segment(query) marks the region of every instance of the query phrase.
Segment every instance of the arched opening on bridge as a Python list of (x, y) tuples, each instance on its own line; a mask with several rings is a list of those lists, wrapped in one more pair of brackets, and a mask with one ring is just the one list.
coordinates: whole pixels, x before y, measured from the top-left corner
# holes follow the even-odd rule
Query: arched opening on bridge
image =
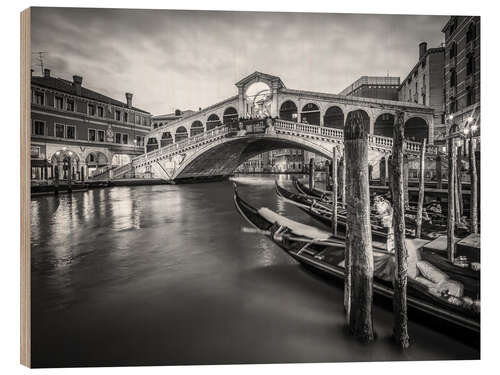
[(231, 123), (239, 121), (238, 120), (238, 114), (237, 110), (233, 107), (227, 107), (223, 114), (223, 124), (227, 124)]
[(180, 126), (180, 127), (176, 129), (175, 136), (175, 142), (177, 143), (187, 138), (188, 138), (188, 133), (185, 127), (184, 126)]
[(393, 114), (389, 113), (385, 113), (378, 116), (374, 124), (374, 135), (377, 135), (387, 137), (393, 137), (393, 132), (395, 117)]
[(320, 125), (320, 111), (317, 105), (313, 103), (308, 103), (302, 108), (301, 115), (301, 122), (304, 123), (315, 125)]
[(423, 118), (419, 117), (413, 117), (405, 122), (405, 138), (409, 140), (414, 141), (420, 142), (424, 139), (428, 139), (429, 131), (427, 122)]
[(148, 139), (146, 146), (146, 151), (149, 152), (150, 152), (159, 148), (159, 146), (156, 138), (154, 137), (152, 137)]
[(173, 139), (171, 133), (168, 131), (167, 131), (163, 133), (160, 141), (160, 147), (164, 147), (168, 145), (173, 143)]
[(281, 105), (279, 113), (279, 118), (284, 120), (297, 122), (298, 118), (298, 111), (297, 107), (294, 102), (289, 100), (290, 101), (286, 101)]
[(200, 134), (204, 132), (204, 127), (202, 122), (198, 120), (196, 120), (191, 124), (190, 135), (193, 136)]
[(120, 167), (121, 166), (125, 165), (131, 162), (131, 158), (130, 155), (126, 154), (114, 154), (112, 158), (112, 166)]
[(211, 114), (208, 118), (206, 124), (207, 131), (215, 128), (221, 125), (221, 122), (219, 118), (216, 114)]
[(329, 107), (325, 113), (324, 118), (324, 126), (326, 127), (339, 129), (343, 129), (344, 127), (344, 115), (342, 109), (336, 106), (331, 106), (333, 107)]

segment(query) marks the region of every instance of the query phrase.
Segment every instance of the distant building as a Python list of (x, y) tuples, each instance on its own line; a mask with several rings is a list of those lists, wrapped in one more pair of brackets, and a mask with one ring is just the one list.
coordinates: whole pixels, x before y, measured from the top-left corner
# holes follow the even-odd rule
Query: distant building
[(184, 117), (192, 114), (196, 112), (191, 110), (181, 111), (180, 109), (176, 109), (173, 113), (161, 115), (157, 115), (153, 116), (152, 117), (153, 130), (164, 126), (173, 121), (175, 121)]
[(341, 95), (380, 99), (391, 100), (398, 101), (398, 91), (400, 83), (400, 77), (391, 77), (363, 76), (339, 93)]
[(151, 116), (149, 112), (132, 106), (132, 93), (125, 93), (126, 102), (119, 101), (82, 86), (83, 77), (75, 75), (71, 81), (52, 76), (49, 69), (44, 69), (44, 76), (31, 76), (31, 92), (32, 96), (31, 111), (31, 180), (51, 181), (55, 179), (62, 180), (68, 179), (84, 181), (95, 172), (104, 168), (118, 167), (130, 162), (132, 157), (142, 154), (144, 150), (144, 138), (151, 130)]
[(474, 16), (452, 16), (442, 30), (445, 36), (445, 47), (446, 55), (445, 59), (444, 82), (445, 110), (448, 126), (452, 123), (456, 123), (463, 127), (467, 121), (471, 121), (479, 126), (480, 120), (480, 17)]
[[(423, 42), (419, 44), (419, 56), (417, 62), (400, 85), (399, 92), (399, 100), (416, 103), (428, 106), (434, 108), (434, 134), (428, 135), (429, 130), (427, 124), (422, 122), (420, 130), (423, 136), (418, 138), (432, 138), (435, 143), (444, 142), (446, 133), (443, 88), (444, 82), (445, 47), (431, 48), (427, 49), (427, 43)], [(418, 129), (413, 130), (418, 131)]]

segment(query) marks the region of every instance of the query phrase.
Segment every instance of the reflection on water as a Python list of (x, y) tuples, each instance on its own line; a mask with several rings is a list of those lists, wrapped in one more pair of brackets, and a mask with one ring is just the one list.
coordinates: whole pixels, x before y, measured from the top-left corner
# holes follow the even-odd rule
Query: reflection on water
[[(241, 218), (234, 207), (231, 181), (217, 183), (106, 188), (68, 195), (36, 197), (31, 202), (32, 272), (32, 357), (34, 366), (139, 364), (307, 362), (361, 360), (469, 358), (478, 357), (478, 351), (414, 323), (411, 329), (416, 344), (404, 356), (390, 342), (392, 315), (385, 310), (375, 309), (375, 325), (380, 339), (370, 347), (361, 346), (344, 335), (344, 314), (342, 304), (342, 288), (328, 283), (302, 268), (263, 235), (241, 231), (250, 225)], [(243, 196), (258, 207), (265, 206), (305, 223), (314, 224), (303, 212), (278, 198), (274, 191), (274, 178), (291, 187), (291, 176), (255, 176), (235, 176)]]

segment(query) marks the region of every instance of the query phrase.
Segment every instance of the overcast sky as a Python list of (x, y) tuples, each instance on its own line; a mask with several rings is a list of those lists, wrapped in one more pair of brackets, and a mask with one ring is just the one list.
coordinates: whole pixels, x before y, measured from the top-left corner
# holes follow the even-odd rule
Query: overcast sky
[[(333, 93), (337, 93), (362, 75), (392, 75), (404, 78), (417, 61), (419, 42), (426, 41), (429, 47), (438, 47), (444, 38), (441, 30), (448, 18), (443, 16), (416, 16), (236, 12), (50, 8), (32, 8), (32, 52), (45, 51), (44, 63), (55, 76), (71, 80), (74, 74), (82, 75), (84, 86), (125, 102), (124, 92), (131, 91), (134, 95), (134, 105), (155, 114), (169, 113), (175, 108), (196, 110), (237, 94), (235, 82), (255, 71), (259, 71), (280, 76), (286, 86), (290, 88)], [(37, 75), (41, 73), (37, 59), (33, 58), (32, 65)]]

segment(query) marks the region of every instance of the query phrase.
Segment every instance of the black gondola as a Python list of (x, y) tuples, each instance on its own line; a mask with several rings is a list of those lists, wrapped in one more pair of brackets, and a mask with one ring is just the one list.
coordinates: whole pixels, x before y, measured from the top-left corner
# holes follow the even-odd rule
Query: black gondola
[[(243, 218), (278, 245), (288, 254), (300, 263), (328, 278), (343, 280), (344, 276), (344, 270), (341, 264), (344, 258), (345, 244), (342, 240), (330, 237), (328, 233), (283, 217), (266, 208), (256, 209), (242, 199), (239, 195), (235, 184), (234, 195), (235, 206)], [(452, 327), (455, 336), (462, 338), (470, 338), (471, 333), (475, 340), (480, 331), (480, 324), (479, 301), (472, 301), (471, 297), (465, 296), (460, 300), (462, 304), (458, 305), (457, 298), (444, 295), (437, 295), (430, 292), (429, 286), (418, 279), (408, 276), (408, 297), (407, 301), (412, 313), (425, 316), (425, 321), (431, 323), (427, 318), (431, 317), (438, 318), (435, 322), (440, 328)], [(375, 267), (373, 288), (375, 295), (384, 297), (391, 300), (393, 296), (392, 280), (393, 274), (393, 254), (374, 248), (374, 257)], [(418, 240), (407, 240), (410, 257), (413, 253), (418, 254), (419, 249)], [(457, 331), (457, 326), (463, 330)]]

